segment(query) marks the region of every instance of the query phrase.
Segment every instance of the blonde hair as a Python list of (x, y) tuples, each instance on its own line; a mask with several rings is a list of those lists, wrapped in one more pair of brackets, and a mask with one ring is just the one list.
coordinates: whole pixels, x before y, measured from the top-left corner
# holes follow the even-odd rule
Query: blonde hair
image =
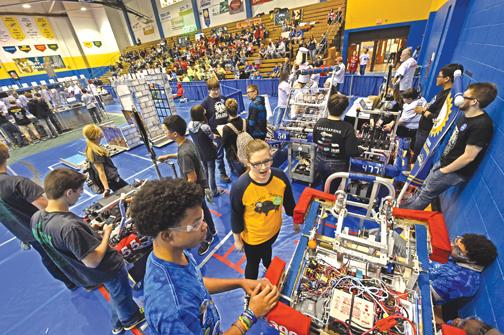
[(99, 142), (100, 137), (103, 133), (100, 127), (94, 124), (87, 124), (83, 129), (83, 135), (86, 141), (86, 146), (85, 153), (87, 158), (90, 162), (94, 162), (94, 154), (101, 156), (108, 156), (108, 152), (104, 148), (100, 147)]
[(232, 113), (235, 117), (236, 116), (238, 108), (238, 104), (236, 100), (232, 98), (228, 98), (225, 102), (225, 107), (226, 107), (228, 111), (232, 111), (231, 115)]
[(247, 161), (251, 162), (250, 161), (250, 159), (253, 153), (263, 150), (269, 150), (270, 148), (268, 144), (264, 141), (259, 139), (255, 139), (247, 143), (246, 149), (246, 153)]

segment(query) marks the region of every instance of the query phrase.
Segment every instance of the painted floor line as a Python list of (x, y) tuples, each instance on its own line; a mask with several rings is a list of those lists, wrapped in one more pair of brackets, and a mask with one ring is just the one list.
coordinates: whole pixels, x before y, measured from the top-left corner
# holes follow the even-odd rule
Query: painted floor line
[(140, 155), (130, 153), (126, 152), (124, 152), (124, 154), (130, 156), (138, 158), (144, 160), (151, 162), (152, 162), (152, 160), (148, 158), (144, 157)]
[(201, 269), (211, 258), (218, 250), (229, 238), (232, 234), (232, 230), (212, 249), (209, 253), (198, 266), (199, 269)]
[(7, 170), (13, 175), (16, 176), (18, 175), (11, 167), (7, 166)]
[(154, 167), (154, 164), (153, 164), (148, 167), (138, 172), (127, 178), (125, 179), (128, 180), (135, 177), (136, 176)]
[(6, 241), (1, 243), (0, 246), (1, 247), (11, 242), (17, 238), (15, 237), (14, 237), (10, 238), (10, 239)]

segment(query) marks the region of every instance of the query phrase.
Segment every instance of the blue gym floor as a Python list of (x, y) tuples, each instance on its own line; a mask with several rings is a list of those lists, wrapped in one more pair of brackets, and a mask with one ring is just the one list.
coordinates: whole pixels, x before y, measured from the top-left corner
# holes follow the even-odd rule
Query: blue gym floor
[[(109, 309), (103, 296), (97, 291), (89, 293), (82, 289), (71, 292), (61, 283), (51, 277), (41, 263), (38, 255), (34, 250), (26, 251), (21, 250), (19, 241), (0, 224), (0, 268), (2, 288), (0, 310), (0, 328), (3, 334), (22, 335), (48, 334), (52, 335), (109, 334), (111, 330)], [(223, 278), (242, 277), (245, 264), (245, 256), (234, 250), (230, 227), (229, 192), (227, 192), (208, 205), (212, 211), (218, 232), (218, 236), (213, 245), (214, 251), (202, 257), (197, 255), (196, 250), (192, 250), (198, 262), (205, 264), (203, 269), (205, 276)], [(64, 166), (59, 162), (60, 158), (68, 157), (84, 150), (85, 144), (84, 140), (77, 140), (25, 158), (11, 165), (10, 172), (30, 178), (40, 184), (50, 170)], [(123, 178), (130, 182), (136, 179), (152, 179), (157, 178), (153, 165), (144, 146), (141, 146), (113, 157), (114, 162)], [(227, 329), (236, 319), (243, 309), (243, 293), (240, 289), (212, 296), (221, 313), (223, 330)], [(291, 218), (285, 216), (283, 226), (272, 252), (288, 262), (294, 250), (298, 237), (294, 232)], [(71, 210), (78, 214), (82, 214), (83, 209), (100, 199), (101, 195), (96, 195), (86, 190), (79, 201)], [(189, 108), (198, 102), (195, 101), (183, 104), (177, 104), (177, 113), (188, 120)], [(157, 154), (174, 153), (177, 147), (173, 143), (161, 148), (156, 148)], [(167, 164), (160, 164), (161, 173), (164, 177), (173, 175)], [(304, 188), (304, 184), (294, 183), (293, 187), (296, 199)], [(107, 112), (120, 113), (120, 107), (116, 105), (108, 105)], [(139, 305), (143, 302), (141, 289), (134, 291)], [(230, 191), (230, 184), (219, 183), (220, 187)], [(274, 97), (269, 99), (273, 108), (277, 105)], [(260, 333), (257, 328), (250, 333)], [(249, 102), (245, 97), (245, 107)], [(237, 176), (231, 176), (234, 181)]]

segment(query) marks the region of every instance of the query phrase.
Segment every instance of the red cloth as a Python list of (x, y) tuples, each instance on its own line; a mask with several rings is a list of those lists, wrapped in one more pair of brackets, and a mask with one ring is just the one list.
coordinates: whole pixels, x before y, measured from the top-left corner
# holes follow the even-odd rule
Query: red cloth
[(284, 303), (279, 302), (266, 316), (266, 318), (273, 327), (285, 333), (295, 334), (300, 335), (310, 335), (310, 330), (311, 318), (297, 311)]
[(264, 276), (266, 278), (274, 285), (278, 287), (278, 290), (281, 290), (281, 284), (283, 284), (283, 277), (286, 264), (286, 263), (277, 256), (275, 256), (271, 262)]
[(442, 334), (445, 335), (466, 335), (466, 332), (463, 330), (459, 328), (446, 324), (442, 324), (441, 326)]
[(433, 211), (411, 210), (410, 209), (394, 208), (393, 211), (393, 215), (397, 218), (411, 219), (425, 222), (429, 230), (432, 253), (428, 256), (432, 260), (441, 263), (447, 263), (451, 252), (451, 245), (448, 232), (442, 212)]

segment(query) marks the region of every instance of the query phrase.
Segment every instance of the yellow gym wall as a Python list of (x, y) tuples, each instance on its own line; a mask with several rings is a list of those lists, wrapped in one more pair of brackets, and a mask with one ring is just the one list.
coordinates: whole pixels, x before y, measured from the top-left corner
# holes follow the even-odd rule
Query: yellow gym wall
[(424, 20), (427, 19), (433, 3), (435, 3), (436, 10), (443, 5), (438, 3), (444, 3), (448, 0), (433, 0), (431, 4), (431, 0), (347, 0), (346, 13), (345, 29), (355, 29), (359, 28), (393, 24), (404, 22)]

